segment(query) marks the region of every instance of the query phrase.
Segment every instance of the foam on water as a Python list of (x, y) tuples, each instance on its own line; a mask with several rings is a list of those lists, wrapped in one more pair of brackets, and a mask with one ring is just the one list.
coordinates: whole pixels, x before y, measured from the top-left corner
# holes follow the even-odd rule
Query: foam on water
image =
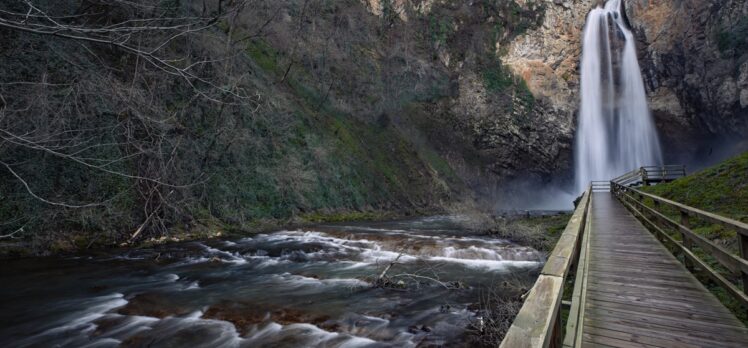
[[(43, 307), (33, 319), (54, 314), (54, 320), (30, 321), (9, 330), (22, 329), (30, 334), (23, 342), (12, 341), (13, 346), (75, 346), (108, 347), (146, 343), (155, 346), (231, 347), (275, 346), (280, 347), (305, 346), (354, 347), (375, 345), (411, 347), (427, 342), (435, 345), (457, 342), (474, 313), (467, 306), (478, 298), (482, 284), (501, 280), (507, 272), (517, 269), (539, 268), (543, 256), (531, 248), (483, 236), (459, 236), (459, 232), (438, 226), (406, 232), (404, 223), (397, 222), (394, 229), (376, 226), (371, 231), (328, 228), (318, 231), (309, 229), (280, 231), (229, 242), (221, 241), (190, 242), (139, 252), (136, 258), (119, 259), (108, 257), (99, 260), (100, 273), (78, 272), (85, 274), (70, 300), (48, 304), (49, 313)], [(384, 289), (372, 287), (372, 279), (397, 259), (387, 277), (408, 282), (407, 289)], [(409, 274), (433, 275), (423, 271), (438, 272), (440, 281), (466, 284), (459, 290), (449, 290), (426, 279), (396, 277)], [(113, 294), (96, 297), (103, 284)], [(113, 264), (123, 268), (115, 271), (109, 267)], [(444, 302), (454, 307), (443, 311)]]
[(316, 286), (339, 286), (358, 287), (369, 286), (370, 284), (362, 280), (351, 278), (331, 278), (321, 279), (292, 274), (286, 272), (286, 273), (270, 275), (270, 278), (282, 281), (283, 282), (292, 284), (296, 286), (305, 286), (309, 285)]
[(252, 333), (247, 337), (247, 341), (253, 346), (273, 346), (292, 336), (299, 346), (303, 346), (307, 347), (318, 346), (348, 348), (363, 347), (378, 343), (368, 338), (328, 331), (322, 329), (312, 324), (306, 323), (299, 323), (286, 325), (282, 325), (275, 323), (271, 323), (266, 326)]
[(458, 263), (470, 268), (497, 271), (506, 271), (510, 269), (510, 267), (527, 268), (538, 267), (542, 263), (534, 261), (506, 261), (496, 260), (474, 259), (470, 259), (446, 257), (437, 256), (429, 258), (430, 260), (434, 261)]
[[(348, 263), (347, 268), (355, 268), (391, 262), (397, 259), (400, 264), (422, 260), (440, 260), (446, 262), (455, 262), (474, 266), (481, 262), (469, 262), (463, 260), (519, 261), (538, 262), (542, 261), (542, 255), (530, 248), (514, 246), (503, 240), (492, 240), (484, 238), (437, 237), (414, 234), (404, 234), (397, 231), (385, 234), (385, 236), (403, 236), (389, 240), (368, 240), (366, 235), (344, 238), (317, 231), (281, 231), (275, 234), (258, 236), (250, 241), (257, 243), (292, 243), (296, 245), (314, 244), (322, 246), (322, 250), (312, 251), (284, 251), (279, 257), (271, 257), (263, 250), (256, 251), (254, 255), (244, 254), (244, 258), (252, 258), (264, 261), (257, 266), (263, 267), (278, 262), (300, 260), (305, 262), (330, 261)], [(421, 240), (429, 241), (427, 245), (411, 251), (407, 246), (422, 245)], [(503, 267), (481, 267), (483, 268), (498, 269)], [(402, 243), (403, 238), (411, 242)]]
[(38, 346), (42, 346), (55, 341), (61, 336), (66, 337), (64, 345), (81, 345), (87, 341), (87, 335), (98, 327), (93, 322), (102, 317), (108, 312), (113, 309), (121, 307), (128, 303), (120, 292), (112, 294), (81, 300), (72, 300), (61, 303), (60, 306), (74, 305), (82, 308), (60, 319), (50, 328), (38, 334), (28, 337), (17, 344), (18, 347)]

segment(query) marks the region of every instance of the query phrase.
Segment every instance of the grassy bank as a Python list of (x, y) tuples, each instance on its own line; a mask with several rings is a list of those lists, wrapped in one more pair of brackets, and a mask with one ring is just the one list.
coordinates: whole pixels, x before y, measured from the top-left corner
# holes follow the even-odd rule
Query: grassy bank
[(51, 231), (42, 236), (34, 238), (12, 238), (0, 241), (0, 259), (68, 254), (90, 250), (103, 250), (120, 247), (145, 248), (167, 243), (220, 238), (240, 238), (259, 233), (264, 233), (285, 228), (301, 228), (321, 223), (329, 223), (351, 221), (379, 221), (392, 220), (410, 217), (443, 214), (444, 210), (437, 209), (425, 210), (415, 212), (408, 210), (399, 211), (393, 210), (373, 210), (365, 211), (343, 210), (329, 210), (312, 212), (285, 219), (261, 219), (255, 220), (250, 223), (238, 224), (227, 223), (215, 218), (202, 219), (197, 223), (186, 227), (174, 226), (167, 235), (136, 239), (132, 242), (128, 240), (126, 234), (112, 240), (111, 235), (103, 234), (99, 231)]
[[(748, 152), (740, 155), (672, 182), (643, 188), (647, 192), (693, 207), (744, 222), (748, 222)], [(736, 232), (717, 225), (695, 220), (692, 224), (693, 230), (734, 253), (738, 253), (738, 245), (736, 239)], [(665, 209), (664, 212), (677, 220), (678, 211)]]
[[(642, 188), (647, 192), (693, 207), (740, 221), (748, 222), (748, 151), (714, 166), (699, 171), (669, 183)], [(736, 231), (714, 224), (691, 218), (691, 227), (694, 232), (721, 246), (735, 255), (739, 255), (739, 248)], [(739, 319), (748, 325), (748, 314), (745, 308), (724, 290), (715, 284), (704, 274), (696, 272), (696, 275), (720, 300), (724, 304), (733, 311)], [(740, 279), (719, 264), (710, 254), (698, 247), (693, 247), (694, 253), (725, 277), (741, 288)], [(664, 208), (660, 210), (677, 222), (679, 213), (673, 209)], [(680, 234), (671, 231), (671, 236), (677, 240), (681, 240)], [(654, 206), (650, 199), (646, 204)]]
[(669, 183), (644, 188), (645, 191), (691, 206), (728, 217), (739, 221), (748, 222), (748, 151), (742, 154), (716, 165), (697, 172)]
[(537, 250), (547, 254), (554, 248), (569, 220), (571, 216), (570, 212), (560, 214), (524, 217), (517, 216), (498, 220), (491, 232), (500, 237), (505, 238), (522, 245), (530, 246)]

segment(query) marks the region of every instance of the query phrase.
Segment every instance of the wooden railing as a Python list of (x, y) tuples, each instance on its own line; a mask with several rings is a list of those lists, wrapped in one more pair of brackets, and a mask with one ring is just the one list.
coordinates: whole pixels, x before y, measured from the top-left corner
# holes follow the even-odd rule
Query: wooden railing
[(591, 184), (591, 188), (593, 192), (610, 192), (611, 188), (611, 183), (608, 181), (592, 181)]
[(643, 166), (639, 168), (613, 179), (610, 181), (626, 186), (633, 186), (642, 184), (646, 186), (652, 183), (656, 183), (670, 181), (686, 175), (685, 165), (662, 165), (660, 166)]
[[(711, 279), (725, 290), (748, 310), (748, 224), (698, 209), (676, 202), (615, 182), (611, 182), (613, 192), (626, 207), (650, 228), (660, 240), (667, 244), (675, 247), (677, 253), (683, 256), (686, 267), (693, 271), (695, 266), (704, 271)], [(698, 219), (706, 223), (717, 224), (736, 232), (736, 236), (739, 247), (739, 255), (734, 254), (693, 231), (691, 227), (694, 222), (692, 219)], [(743, 287), (742, 291), (738, 286), (723, 276), (693, 252), (695, 245), (704, 253), (713, 257), (719, 265), (725, 268), (728, 272), (741, 280)], [(665, 206), (679, 214), (679, 222), (662, 212)], [(673, 238), (666, 230), (674, 230), (680, 235), (680, 241)], [(652, 207), (645, 203), (647, 199), (652, 201)]]
[[(592, 204), (592, 197), (590, 194), (587, 210), (587, 219), (585, 223), (582, 239), (580, 244), (578, 261), (576, 270), (572, 295), (563, 343), (564, 348), (572, 348), (581, 347), (583, 334), (582, 333), (585, 313), (584, 309), (586, 305), (588, 272), (589, 272), (590, 233), (592, 226), (592, 220), (590, 217), (590, 212)], [(591, 185), (590, 192), (595, 192)]]
[[(582, 243), (588, 221), (592, 189), (591, 185), (583, 195), (559, 240), (550, 255), (539, 277), (528, 294), (523, 305), (503, 340), (500, 347), (508, 348), (523, 347), (560, 347), (562, 338), (561, 321), (561, 307), (564, 285), (567, 276), (580, 255), (580, 249), (587, 244)], [(572, 308), (577, 305), (572, 296)], [(574, 296), (578, 293), (575, 287)]]

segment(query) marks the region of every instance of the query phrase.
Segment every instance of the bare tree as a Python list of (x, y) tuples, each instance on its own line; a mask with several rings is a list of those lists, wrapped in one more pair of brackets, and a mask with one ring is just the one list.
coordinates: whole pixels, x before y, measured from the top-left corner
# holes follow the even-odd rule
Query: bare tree
[[(205, 180), (203, 172), (180, 174), (179, 161), (185, 131), (182, 118), (189, 106), (207, 101), (223, 109), (232, 106), (252, 110), (258, 106), (259, 94), (247, 92), (243, 73), (228, 68), (241, 56), (219, 29), (247, 7), (248, 1), (204, 1), (200, 15), (190, 15), (187, 10), (160, 6), (156, 0), (85, 0), (73, 5), (42, 1), (17, 0), (0, 3), (0, 35), (17, 35), (16, 47), (11, 47), (4, 53), (10, 56), (29, 53), (22, 44), (44, 42), (71, 73), (56, 71), (49, 73), (40, 67), (32, 67), (42, 76), (0, 76), (0, 169), (10, 174), (32, 199), (61, 209), (110, 208), (109, 202), (121, 193), (92, 202), (73, 202), (70, 197), (43, 197), (21, 168), (40, 158), (53, 158), (86, 171), (128, 180), (142, 207), (142, 220), (131, 234), (130, 240), (141, 236), (143, 231), (165, 232), (169, 221), (183, 214), (182, 208), (186, 195), (180, 192)], [(172, 108), (163, 88), (168, 86), (180, 92), (186, 106)], [(0, 236), (11, 238), (24, 229), (13, 225), (10, 233)], [(224, 50), (211, 49), (211, 42), (226, 41)], [(57, 39), (68, 43), (56, 45)]]

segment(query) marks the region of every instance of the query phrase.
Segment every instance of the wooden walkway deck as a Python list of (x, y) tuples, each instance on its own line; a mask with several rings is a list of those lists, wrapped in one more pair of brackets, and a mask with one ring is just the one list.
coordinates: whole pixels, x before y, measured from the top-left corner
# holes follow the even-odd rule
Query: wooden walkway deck
[(728, 310), (634, 217), (625, 208), (610, 192), (597, 192), (592, 194), (590, 213), (589, 258), (583, 315), (582, 346), (640, 347), (645, 346), (668, 347), (748, 347), (748, 329)]

